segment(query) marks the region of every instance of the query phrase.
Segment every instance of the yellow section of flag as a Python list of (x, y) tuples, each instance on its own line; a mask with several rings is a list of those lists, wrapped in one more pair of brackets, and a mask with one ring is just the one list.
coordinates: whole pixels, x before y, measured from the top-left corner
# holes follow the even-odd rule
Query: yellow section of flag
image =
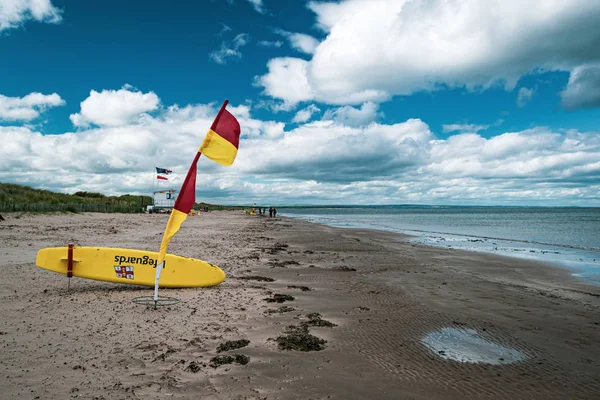
[(176, 209), (173, 209), (170, 216), (167, 226), (164, 233), (160, 249), (159, 255), (157, 261), (157, 265), (161, 263), (165, 260), (167, 250), (169, 242), (174, 235), (178, 232), (182, 224), (187, 217), (187, 213), (182, 212)]
[(238, 149), (229, 141), (220, 136), (220, 135), (211, 129), (210, 128), (199, 150), (200, 154), (201, 153), (210, 159), (224, 166), (228, 166), (232, 165), (236, 157)]

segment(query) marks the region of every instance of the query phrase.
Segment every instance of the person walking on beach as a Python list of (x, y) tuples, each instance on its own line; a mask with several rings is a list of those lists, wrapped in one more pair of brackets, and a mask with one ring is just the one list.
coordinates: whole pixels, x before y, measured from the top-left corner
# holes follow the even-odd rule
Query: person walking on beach
[(273, 209), (271, 206), (269, 209), (269, 217), (273, 217)]
[(273, 210), (273, 217), (276, 217), (277, 211), (274, 207)]

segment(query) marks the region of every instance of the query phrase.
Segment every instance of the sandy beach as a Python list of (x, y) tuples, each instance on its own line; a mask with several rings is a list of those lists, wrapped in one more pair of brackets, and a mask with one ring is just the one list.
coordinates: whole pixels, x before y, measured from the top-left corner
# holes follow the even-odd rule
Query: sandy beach
[[(158, 250), (168, 216), (103, 214), (18, 215), (8, 214), (0, 225), (0, 397), (4, 399), (201, 399), (599, 399), (600, 391), (600, 287), (569, 276), (569, 270), (525, 260), (417, 245), (398, 234), (354, 229), (339, 229), (288, 218), (249, 217), (239, 212), (211, 212), (188, 218), (169, 246), (169, 253), (201, 259), (219, 266), (228, 274), (224, 284), (211, 288), (161, 290), (161, 294), (182, 299), (179, 305), (153, 309), (131, 303), (134, 296), (151, 295), (153, 289), (74, 278), (67, 293), (67, 277), (35, 267), (36, 252), (41, 248), (67, 245), (117, 247)], [(499, 358), (493, 363), (454, 362), (444, 350), (436, 351), (424, 344), (424, 336), (447, 328), (475, 333), (481, 339), (521, 355), (519, 362)], [(290, 332), (290, 325), (326, 341), (323, 350), (306, 352), (280, 349), (277, 338)], [(248, 364), (210, 365), (213, 357), (231, 354), (249, 356)], [(219, 344), (238, 339), (249, 340), (248, 346), (218, 353)], [(279, 294), (294, 297), (282, 303), (268, 302)]]

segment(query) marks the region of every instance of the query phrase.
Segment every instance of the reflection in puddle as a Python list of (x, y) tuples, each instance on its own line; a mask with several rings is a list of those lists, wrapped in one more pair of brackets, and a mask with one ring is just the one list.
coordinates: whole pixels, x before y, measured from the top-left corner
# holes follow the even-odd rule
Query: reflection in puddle
[(488, 341), (478, 336), (477, 331), (470, 329), (443, 328), (438, 331), (431, 332), (422, 338), (422, 343), (441, 357), (450, 360), (468, 363), (507, 364), (523, 360), (526, 356), (522, 353), (514, 349), (508, 348)]

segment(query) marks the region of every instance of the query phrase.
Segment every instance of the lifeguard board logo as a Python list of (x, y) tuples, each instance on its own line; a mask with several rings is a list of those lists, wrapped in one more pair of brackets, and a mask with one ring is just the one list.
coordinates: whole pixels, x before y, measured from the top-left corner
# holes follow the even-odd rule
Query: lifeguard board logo
[(134, 280), (134, 267), (132, 266), (114, 266), (115, 271), (118, 278), (130, 279)]

